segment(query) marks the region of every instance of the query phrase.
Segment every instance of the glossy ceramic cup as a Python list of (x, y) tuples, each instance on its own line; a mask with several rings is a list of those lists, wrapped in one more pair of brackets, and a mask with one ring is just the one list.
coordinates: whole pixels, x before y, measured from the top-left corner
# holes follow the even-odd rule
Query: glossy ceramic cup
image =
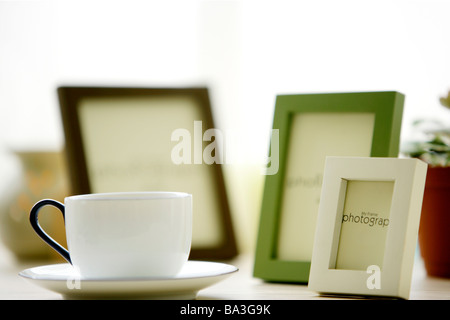
[[(135, 193), (114, 193), (79, 195), (65, 198), (64, 204), (50, 199), (42, 200), (35, 204), (30, 213), (30, 222), (36, 233), (79, 271), (81, 277), (97, 279), (116, 278), (167, 278), (174, 277), (181, 269), (187, 260), (190, 252), (192, 233), (192, 198), (191, 194), (172, 192), (139, 192)], [(39, 211), (46, 205), (54, 206), (62, 212), (65, 222), (67, 245), (67, 250), (51, 238), (41, 227), (38, 220)]]

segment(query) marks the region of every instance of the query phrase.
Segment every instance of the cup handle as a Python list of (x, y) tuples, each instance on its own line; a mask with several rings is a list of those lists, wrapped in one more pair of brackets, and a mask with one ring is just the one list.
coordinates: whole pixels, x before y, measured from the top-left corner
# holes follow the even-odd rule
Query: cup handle
[(31, 210), (29, 219), (32, 227), (39, 237), (47, 243), (51, 247), (57, 252), (67, 261), (72, 264), (69, 253), (64, 247), (59, 244), (44, 231), (40, 225), (38, 219), (38, 215), (41, 208), (47, 205), (50, 205), (55, 207), (61, 211), (64, 221), (65, 219), (65, 208), (63, 204), (57, 201), (50, 199), (45, 199), (36, 203)]

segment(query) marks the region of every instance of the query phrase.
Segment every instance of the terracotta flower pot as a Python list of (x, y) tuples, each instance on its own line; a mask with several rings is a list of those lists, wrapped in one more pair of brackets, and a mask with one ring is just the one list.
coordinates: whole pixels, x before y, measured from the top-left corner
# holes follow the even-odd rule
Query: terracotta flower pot
[(450, 167), (433, 167), (429, 166), (427, 175), (419, 231), (419, 241), (420, 251), (424, 261), (427, 272), (430, 276), (434, 276), (450, 278)]

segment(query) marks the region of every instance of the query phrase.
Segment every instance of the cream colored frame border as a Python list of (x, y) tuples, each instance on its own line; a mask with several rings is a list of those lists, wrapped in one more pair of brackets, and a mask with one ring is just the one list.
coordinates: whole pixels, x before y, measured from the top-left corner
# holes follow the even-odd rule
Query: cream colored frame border
[[(327, 157), (326, 162), (313, 251), (308, 288), (323, 294), (336, 294), (378, 296), (387, 296), (408, 299), (409, 295), (416, 245), (427, 167), (425, 163), (417, 159), (378, 158), (336, 157)], [(349, 180), (378, 181), (394, 181), (394, 188), (391, 207), (389, 229), (387, 233), (383, 264), (380, 268), (380, 288), (369, 289), (367, 281), (371, 274), (365, 271), (332, 269), (329, 267), (334, 264), (339, 240), (346, 189), (342, 179)]]

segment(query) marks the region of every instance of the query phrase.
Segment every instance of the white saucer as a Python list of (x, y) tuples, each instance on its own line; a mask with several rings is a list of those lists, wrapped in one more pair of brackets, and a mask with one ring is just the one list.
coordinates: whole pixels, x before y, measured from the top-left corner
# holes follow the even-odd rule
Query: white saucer
[(222, 263), (195, 261), (188, 261), (178, 275), (173, 278), (115, 279), (84, 279), (79, 277), (76, 273), (74, 268), (69, 264), (58, 264), (36, 267), (21, 271), (19, 275), (31, 282), (39, 286), (61, 294), (67, 299), (195, 299), (199, 290), (203, 289), (224, 279), (238, 270), (236, 267)]

